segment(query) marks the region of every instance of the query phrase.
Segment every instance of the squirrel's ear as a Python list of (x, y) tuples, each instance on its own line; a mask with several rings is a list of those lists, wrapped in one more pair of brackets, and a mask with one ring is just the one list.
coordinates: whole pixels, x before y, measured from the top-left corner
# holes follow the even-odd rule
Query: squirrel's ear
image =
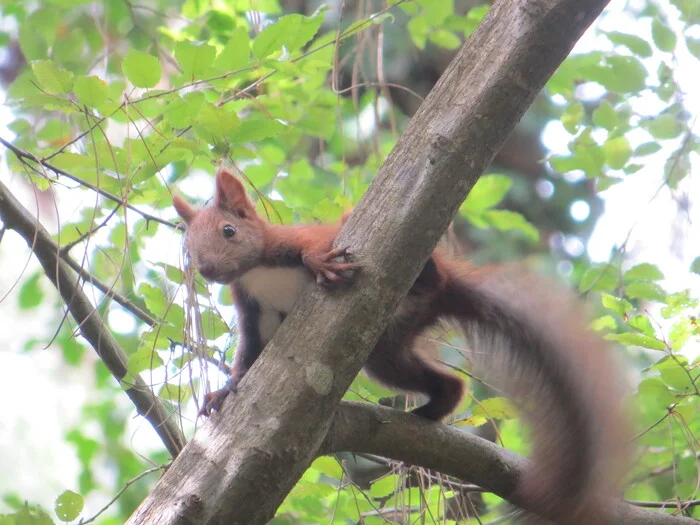
[(216, 178), (216, 182), (215, 205), (220, 208), (234, 213), (242, 217), (250, 216), (255, 213), (255, 207), (248, 197), (242, 182), (229, 170), (225, 168), (221, 168), (217, 171)]
[(186, 224), (190, 224), (190, 223), (194, 218), (197, 212), (197, 210), (191, 206), (184, 200), (177, 196), (173, 196), (173, 204), (178, 214), (183, 220)]

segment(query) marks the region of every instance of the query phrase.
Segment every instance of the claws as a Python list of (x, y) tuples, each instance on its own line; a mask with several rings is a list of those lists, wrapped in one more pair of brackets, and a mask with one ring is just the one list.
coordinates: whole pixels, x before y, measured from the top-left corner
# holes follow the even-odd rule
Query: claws
[(224, 387), (218, 390), (205, 394), (204, 399), (204, 403), (197, 416), (210, 417), (213, 412), (219, 412), (226, 397), (231, 393), (236, 393), (238, 381), (231, 377)]
[(317, 283), (323, 286), (330, 287), (334, 287), (349, 283), (354, 276), (354, 273), (360, 270), (361, 266), (357, 263), (336, 261), (333, 259), (342, 258), (347, 259), (352, 255), (348, 248), (345, 247), (341, 248), (334, 248), (324, 253), (307, 255), (305, 263), (310, 270), (315, 273)]

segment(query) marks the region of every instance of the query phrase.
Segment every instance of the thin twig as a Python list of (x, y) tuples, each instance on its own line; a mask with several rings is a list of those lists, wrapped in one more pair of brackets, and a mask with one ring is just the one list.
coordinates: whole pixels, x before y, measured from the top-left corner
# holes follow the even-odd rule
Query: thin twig
[(172, 228), (177, 228), (176, 224), (151, 214), (142, 211), (118, 197), (50, 163), (37, 157), (37, 156), (28, 151), (18, 147), (0, 137), (0, 143), (15, 154), (22, 163), (29, 165), (25, 159), (28, 159), (41, 165), (59, 175), (62, 175), (129, 209), (137, 213), (147, 221), (159, 223)]
[(125, 483), (124, 485), (110, 501), (92, 517), (86, 520), (80, 520), (78, 525), (85, 525), (92, 522), (118, 500), (119, 497), (133, 484), (144, 477), (152, 473), (161, 471), (168, 467), (154, 467), (143, 472)]

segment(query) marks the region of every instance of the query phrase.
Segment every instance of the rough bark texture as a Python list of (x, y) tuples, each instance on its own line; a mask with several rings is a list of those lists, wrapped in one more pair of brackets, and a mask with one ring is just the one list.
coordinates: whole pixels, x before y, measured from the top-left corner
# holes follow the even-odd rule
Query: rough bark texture
[(129, 524), (261, 524), (267, 522), (309, 464), (318, 455), (338, 402), (362, 365), (401, 297), (405, 294), (466, 195), (531, 102), (585, 30), (605, 6), (608, 0), (500, 0), (462, 49), (414, 118), (339, 236), (338, 245), (348, 246), (365, 267), (355, 288), (333, 295), (316, 288), (305, 294), (241, 384), (238, 395), (229, 397), (222, 410), (204, 425), (131, 518)]
[[(346, 402), (342, 402), (335, 415), (322, 448), (323, 453), (346, 451), (379, 455), (441, 472), (486, 489), (504, 498), (508, 498), (525, 469), (527, 460), (486, 440), (453, 427), (419, 419), (410, 414), (374, 405)], [(652, 512), (621, 502), (615, 508), (614, 523), (620, 525), (636, 525), (689, 524), (698, 522), (690, 518), (678, 517), (658, 512)]]

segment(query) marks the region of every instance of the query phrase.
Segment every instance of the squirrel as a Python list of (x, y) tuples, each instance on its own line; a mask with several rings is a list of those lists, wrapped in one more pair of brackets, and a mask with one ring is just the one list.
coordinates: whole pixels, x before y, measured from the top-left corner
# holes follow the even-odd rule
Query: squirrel
[[(466, 391), (462, 379), (444, 366), (418, 350), (417, 339), (442, 320), (453, 321), (460, 327), (488, 378), (517, 403), (529, 421), (533, 435), (533, 458), (510, 499), (521, 506), (562, 524), (606, 523), (603, 503), (618, 480), (613, 466), (621, 449), (622, 430), (618, 385), (606, 343), (585, 327), (585, 319), (576, 301), (553, 289), (551, 284), (512, 268), (476, 268), (452, 258), (438, 247), (431, 255), (363, 366), (369, 376), (391, 387), (428, 396), (427, 403), (413, 410), (414, 415), (438, 422), (456, 410)], [(289, 312), (303, 290), (315, 282), (334, 288), (348, 282), (360, 268), (343, 248), (332, 247), (342, 224), (274, 225), (259, 217), (240, 180), (229, 170), (221, 167), (216, 174), (214, 203), (198, 210), (176, 195), (172, 204), (186, 225), (185, 245), (193, 264), (205, 280), (230, 285), (236, 309), (239, 340), (230, 376), (224, 388), (207, 394), (200, 414), (206, 416), (220, 409), (225, 398), (233, 392)]]

